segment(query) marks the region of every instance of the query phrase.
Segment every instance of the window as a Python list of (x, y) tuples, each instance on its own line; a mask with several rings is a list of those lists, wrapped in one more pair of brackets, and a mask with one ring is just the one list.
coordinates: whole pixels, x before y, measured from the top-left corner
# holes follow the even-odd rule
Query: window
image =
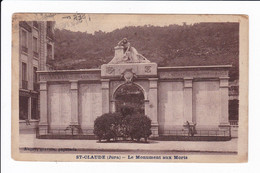
[(26, 97), (20, 96), (19, 99), (19, 120), (24, 120), (28, 119), (28, 97)]
[(38, 39), (35, 37), (33, 37), (33, 50), (34, 52), (38, 52), (38, 41), (37, 43)]
[(37, 82), (37, 67), (33, 67), (33, 85), (34, 91), (39, 91), (39, 84)]
[(27, 47), (27, 32), (24, 30), (22, 30), (22, 46)]
[(28, 84), (27, 77), (27, 64), (22, 62), (22, 87), (23, 89), (27, 89)]
[(47, 45), (47, 59), (50, 59), (48, 60), (52, 59), (52, 45), (48, 44)]
[(33, 37), (33, 56), (37, 58), (39, 57), (38, 50), (38, 39), (35, 37)]
[(233, 100), (229, 100), (229, 120), (238, 120), (239, 118), (239, 100), (235, 100), (237, 99)]
[(21, 32), (21, 45), (22, 51), (28, 53), (28, 45), (27, 32), (26, 31), (22, 29)]
[(47, 27), (46, 32), (47, 30), (47, 36), (52, 39), (54, 39), (54, 34), (53, 25), (53, 21), (47, 21)]
[(38, 99), (36, 98), (32, 98), (32, 106), (31, 115), (31, 119), (35, 119), (35, 120), (39, 119), (38, 103)]
[(28, 81), (27, 80), (27, 64), (23, 62), (22, 63), (22, 80)]
[(33, 26), (36, 28), (40, 27), (39, 26), (37, 21), (33, 21)]
[(36, 74), (37, 70), (37, 67), (33, 67), (33, 82), (36, 83), (37, 83), (37, 72)]
[(47, 21), (47, 31), (51, 31), (52, 27), (52, 25), (51, 21)]

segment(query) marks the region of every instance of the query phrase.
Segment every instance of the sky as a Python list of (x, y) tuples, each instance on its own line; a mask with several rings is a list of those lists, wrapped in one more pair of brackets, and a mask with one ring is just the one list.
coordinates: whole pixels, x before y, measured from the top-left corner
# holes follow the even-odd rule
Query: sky
[[(78, 31), (90, 33), (93, 33), (100, 30), (104, 32), (110, 32), (116, 29), (125, 28), (123, 27), (130, 26), (142, 26), (146, 25), (163, 26), (167, 26), (173, 24), (177, 24), (182, 25), (184, 21), (180, 20), (177, 20), (175, 16), (157, 15), (128, 15), (100, 14), (70, 14), (58, 18), (62, 18), (60, 20), (56, 20), (56, 28), (61, 29), (65, 29), (73, 31)], [(193, 22), (185, 22), (189, 24)]]
[(61, 29), (65, 29), (77, 32), (77, 31), (90, 33), (92, 34), (96, 31), (110, 32), (116, 29), (120, 29), (129, 26), (142, 26), (146, 25), (161, 26), (167, 26), (177, 24), (177, 25), (190, 24), (198, 23), (203, 22), (239, 22), (239, 15), (187, 15), (165, 14), (100, 14), (96, 14), (92, 13), (88, 14), (80, 13), (36, 13), (29, 13), (25, 14), (18, 14), (14, 16), (14, 19), (26, 20), (30, 21), (35, 20), (43, 21), (42, 20), (52, 21), (56, 21), (55, 28)]
[(214, 16), (206, 15), (154, 15), (120, 14), (83, 14), (76, 13), (72, 14), (58, 14), (54, 16), (56, 23), (56, 28), (61, 29), (65, 29), (77, 32), (78, 31), (82, 32), (93, 33), (100, 30), (104, 32), (110, 32), (116, 29), (120, 29), (129, 26), (142, 26), (146, 25), (163, 26), (167, 26), (175, 24), (179, 25), (183, 25), (183, 23), (192, 24), (202, 22), (228, 22), (226, 21), (234, 22), (238, 22), (234, 18), (230, 18), (230, 16), (225, 16), (225, 18), (221, 15)]

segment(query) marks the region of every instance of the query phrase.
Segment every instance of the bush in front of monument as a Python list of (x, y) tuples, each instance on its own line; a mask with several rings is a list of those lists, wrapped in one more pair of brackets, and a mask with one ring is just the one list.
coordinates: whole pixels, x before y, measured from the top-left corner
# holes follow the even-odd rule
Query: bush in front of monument
[(103, 138), (104, 139), (108, 141), (109, 141), (112, 139), (117, 140), (118, 133), (120, 124), (121, 118), (120, 114), (116, 113), (106, 113), (99, 117), (98, 116), (94, 122), (94, 133), (98, 138), (100, 142)]
[(122, 105), (120, 109), (120, 112), (122, 115), (124, 119), (127, 115), (131, 115), (134, 114), (135, 108), (131, 106), (127, 105)]
[(144, 138), (146, 143), (148, 138), (152, 133), (151, 130), (151, 119), (148, 117), (144, 115), (130, 115), (125, 118), (128, 119), (129, 132), (128, 133), (132, 140), (135, 139), (139, 142), (141, 138)]
[(98, 138), (99, 141), (104, 140), (110, 141), (112, 138), (115, 142), (119, 139), (128, 140), (130, 137), (133, 142), (135, 140), (139, 142), (141, 138), (144, 138), (146, 143), (148, 138), (152, 133), (151, 132), (151, 122), (150, 118), (144, 115), (140, 114), (125, 115), (125, 116), (119, 113), (106, 113), (99, 117), (97, 117), (94, 123), (94, 133)]

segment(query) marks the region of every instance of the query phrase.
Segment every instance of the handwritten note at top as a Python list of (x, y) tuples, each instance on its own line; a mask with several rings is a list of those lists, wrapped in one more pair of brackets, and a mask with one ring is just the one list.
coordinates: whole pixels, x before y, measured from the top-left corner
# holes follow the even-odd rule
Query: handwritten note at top
[[(86, 15), (84, 14), (77, 13), (75, 14), (62, 17), (64, 19), (72, 19), (81, 23), (82, 23), (85, 18), (86, 20)], [(91, 21), (91, 19), (89, 16), (88, 20)]]

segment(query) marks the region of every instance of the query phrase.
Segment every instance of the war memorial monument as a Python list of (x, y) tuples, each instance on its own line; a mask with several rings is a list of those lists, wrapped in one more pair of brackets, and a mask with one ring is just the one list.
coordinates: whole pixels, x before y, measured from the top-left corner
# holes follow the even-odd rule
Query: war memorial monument
[(94, 122), (97, 117), (109, 112), (115, 112), (118, 108), (120, 102), (118, 95), (119, 91), (129, 86), (134, 87), (142, 99), (140, 107), (143, 108), (144, 114), (148, 116), (152, 121), (152, 133), (151, 137), (168, 136), (175, 135), (179, 132), (187, 130), (187, 122), (191, 125), (196, 125), (196, 130), (207, 130), (208, 135), (216, 135), (227, 132), (229, 128), (228, 113), (228, 91), (229, 71), (230, 65), (198, 66), (186, 66), (160, 67), (155, 63), (148, 61), (149, 57), (146, 58), (137, 52), (137, 50), (124, 38), (115, 48), (115, 57), (107, 64), (103, 64), (100, 69), (61, 70), (49, 71), (39, 71), (40, 95), (40, 110), (39, 135), (48, 135), (48, 133), (56, 134), (57, 138), (70, 125), (80, 127), (85, 135), (93, 135)]

